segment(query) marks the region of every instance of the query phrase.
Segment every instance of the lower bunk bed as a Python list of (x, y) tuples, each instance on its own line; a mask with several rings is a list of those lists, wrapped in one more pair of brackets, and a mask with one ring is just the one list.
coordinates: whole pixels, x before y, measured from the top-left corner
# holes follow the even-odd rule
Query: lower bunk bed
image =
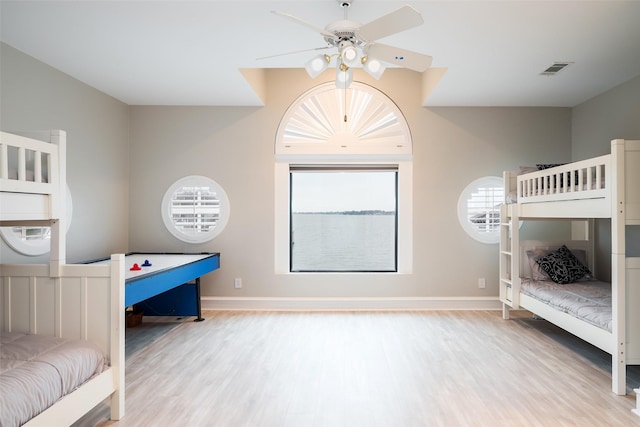
[(556, 283), (551, 280), (537, 280), (528, 278), (521, 281), (520, 307), (529, 307), (537, 313), (545, 312), (545, 317), (554, 318), (556, 312), (565, 313), (577, 319), (581, 322), (578, 329), (578, 333), (589, 329), (585, 323), (595, 328), (593, 333), (597, 334), (601, 331), (603, 339), (591, 339), (592, 343), (600, 347), (607, 347), (611, 336), (612, 326), (611, 284), (597, 280), (589, 280), (581, 282), (562, 285)]
[[(626, 385), (623, 379), (619, 385), (615, 369), (622, 369), (621, 376), (625, 375), (626, 365), (640, 365), (640, 310), (640, 289), (637, 285), (640, 281), (640, 257), (626, 257), (625, 322), (624, 331), (615, 331), (615, 289), (611, 283), (598, 280), (591, 275), (592, 265), (591, 243), (587, 241), (548, 242), (547, 241), (520, 241), (519, 263), (520, 267), (511, 294), (504, 296), (506, 302), (503, 317), (509, 319), (509, 307), (524, 309), (541, 318), (563, 329), (614, 356), (623, 348), (624, 359), (620, 360), (621, 367), (612, 366), (612, 389), (618, 394), (626, 394)], [(536, 260), (555, 252), (564, 245), (589, 272), (575, 282), (562, 284), (552, 280), (540, 268)], [(625, 341), (621, 343), (616, 340), (617, 336), (626, 336)]]
[(65, 264), (60, 267), (60, 277), (50, 277), (50, 265), (0, 265), (0, 329), (2, 333), (0, 380), (0, 426), (69, 426), (103, 401), (109, 398), (111, 419), (118, 420), (124, 415), (124, 325), (125, 262), (123, 254), (112, 255), (110, 265), (87, 265)]

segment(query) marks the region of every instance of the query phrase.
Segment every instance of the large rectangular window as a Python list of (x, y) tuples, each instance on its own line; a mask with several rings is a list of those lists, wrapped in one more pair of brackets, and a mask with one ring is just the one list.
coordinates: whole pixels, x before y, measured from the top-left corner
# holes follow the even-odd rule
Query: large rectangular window
[(398, 166), (374, 165), (370, 166), (320, 165), (290, 165), (290, 272), (397, 272), (398, 198)]

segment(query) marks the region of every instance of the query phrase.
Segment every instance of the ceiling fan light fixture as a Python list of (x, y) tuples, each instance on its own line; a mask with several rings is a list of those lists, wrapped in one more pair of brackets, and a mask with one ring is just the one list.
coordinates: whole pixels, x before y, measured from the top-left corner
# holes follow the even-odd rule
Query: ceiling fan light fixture
[(352, 45), (347, 45), (342, 48), (341, 47), (340, 56), (343, 64), (349, 67), (352, 67), (358, 65), (360, 59), (359, 54), (356, 48)]
[(336, 69), (336, 79), (335, 84), (338, 89), (347, 89), (353, 81), (353, 69), (352, 69), (341, 63)]
[(305, 69), (311, 78), (315, 78), (328, 68), (331, 58), (329, 55), (324, 54), (320, 54), (308, 61), (305, 65)]
[(363, 56), (361, 62), (362, 62), (364, 71), (377, 80), (379, 80), (382, 75), (386, 69), (383, 63), (379, 60), (375, 58), (371, 58), (367, 56)]

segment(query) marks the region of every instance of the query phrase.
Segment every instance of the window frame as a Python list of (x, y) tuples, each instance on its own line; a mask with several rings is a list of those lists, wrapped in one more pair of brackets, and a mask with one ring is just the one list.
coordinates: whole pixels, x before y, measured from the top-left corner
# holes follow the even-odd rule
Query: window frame
[[(504, 181), (502, 177), (494, 176), (484, 176), (474, 180), (466, 186), (459, 196), (457, 208), (458, 219), (461, 226), (468, 235), (479, 242), (489, 244), (497, 244), (500, 240), (500, 219), (499, 217), (500, 211), (499, 207), (494, 209), (498, 215), (498, 220), (497, 225), (494, 230), (481, 232), (468, 219), (468, 202), (472, 193), (476, 191), (482, 186), (490, 186), (494, 188), (498, 187), (504, 189)], [(500, 202), (504, 203), (504, 193)]]
[[(161, 205), (161, 214), (163, 222), (167, 230), (177, 239), (187, 243), (196, 244), (205, 243), (215, 238), (223, 231), (227, 224), (230, 214), (230, 206), (228, 196), (222, 187), (216, 182), (210, 178), (204, 176), (192, 175), (177, 179), (166, 191), (163, 197)], [(219, 218), (216, 222), (215, 226), (212, 231), (197, 233), (186, 233), (177, 228), (174, 223), (171, 215), (172, 199), (176, 191), (182, 187), (207, 186), (212, 188), (216, 193), (219, 203)]]
[[(275, 209), (274, 240), (275, 244), (274, 269), (276, 274), (377, 274), (411, 274), (413, 270), (413, 165), (411, 160), (384, 161), (374, 160), (366, 161), (353, 159), (320, 161), (307, 158), (294, 161), (275, 161)], [(290, 185), (289, 174), (291, 165), (305, 165), (309, 166), (332, 165), (336, 166), (355, 165), (392, 165), (397, 167), (397, 209), (396, 213), (397, 229), (396, 242), (397, 246), (396, 253), (396, 272), (344, 272), (340, 271), (315, 273), (311, 272), (290, 272), (290, 265), (290, 197)]]
[(289, 272), (296, 273), (396, 273), (398, 270), (398, 169), (396, 165), (380, 164), (375, 165), (371, 164), (349, 165), (344, 164), (334, 165), (323, 164), (303, 165), (295, 164), (297, 165), (290, 165), (289, 172), (289, 187), (291, 191), (294, 187), (294, 174), (299, 173), (349, 173), (372, 172), (382, 172), (393, 173), (394, 210), (393, 219), (394, 235), (392, 263), (394, 268), (388, 269), (324, 269), (320, 268), (316, 269), (294, 269), (294, 257), (293, 220), (295, 212), (293, 211), (294, 197), (290, 190), (289, 216)]

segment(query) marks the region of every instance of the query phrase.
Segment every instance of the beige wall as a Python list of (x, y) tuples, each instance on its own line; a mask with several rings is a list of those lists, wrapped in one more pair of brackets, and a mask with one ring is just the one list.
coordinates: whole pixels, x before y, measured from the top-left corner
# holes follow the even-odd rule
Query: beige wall
[(610, 153), (610, 140), (615, 139), (640, 139), (640, 75), (633, 79), (585, 102), (573, 108), (572, 113), (572, 159), (575, 161)]
[[(67, 260), (71, 262), (91, 259), (127, 249), (128, 229), (128, 176), (129, 172), (128, 149), (128, 106), (4, 44), (0, 44), (0, 99), (1, 117), (0, 128), (4, 131), (21, 131), (59, 129), (67, 131), (67, 179), (73, 202), (73, 217), (67, 236)], [(26, 258), (18, 255), (0, 239), (0, 255), (3, 262), (48, 262), (48, 255)]]
[[(611, 90), (593, 98), (573, 108), (572, 115), (572, 155), (574, 161), (610, 153), (610, 140), (615, 139), (640, 139), (640, 76), (637, 77)], [(598, 220), (596, 224), (596, 233), (599, 243), (596, 255), (598, 269), (606, 276), (610, 276), (611, 266), (610, 252), (611, 244), (611, 220)], [(628, 256), (640, 256), (640, 227), (628, 227), (626, 235), (626, 251)]]
[[(263, 107), (130, 107), (4, 45), (2, 49), (2, 130), (63, 128), (69, 135), (68, 176), (74, 203), (74, 217), (68, 237), (68, 260), (77, 261), (120, 251), (221, 251), (221, 269), (203, 279), (203, 296), (266, 297), (497, 297), (498, 246), (479, 243), (467, 236), (457, 222), (456, 207), (458, 196), (466, 185), (480, 176), (495, 175), (520, 165), (571, 160), (571, 109), (563, 108), (422, 108), (419, 77), (408, 71), (392, 70), (376, 85), (399, 105), (411, 128), (414, 145), (414, 274), (274, 275), (274, 182), (273, 145), (278, 122), (293, 99), (322, 80), (311, 81), (302, 70), (273, 70), (267, 73), (267, 105)], [(178, 178), (193, 174), (207, 175), (223, 186), (231, 201), (230, 223), (221, 235), (205, 245), (189, 245), (176, 240), (165, 229), (160, 216), (160, 202), (167, 187)], [(240, 291), (233, 288), (233, 278), (242, 277), (244, 286)], [(487, 279), (487, 289), (478, 289), (477, 278)], [(3, 260), (17, 257), (3, 246)], [(528, 224), (524, 232), (539, 235)], [(565, 227), (559, 227), (546, 233), (552, 235)]]
[[(330, 274), (274, 275), (274, 137), (280, 119), (291, 102), (313, 84), (301, 70), (279, 70), (267, 74), (268, 100), (265, 108), (185, 107), (131, 107), (131, 179), (130, 242), (132, 250), (201, 251), (220, 251), (222, 268), (204, 279), (203, 295), (246, 297), (448, 297), (497, 296), (498, 246), (479, 243), (467, 236), (458, 224), (456, 210), (458, 197), (467, 184), (481, 176), (501, 174), (503, 169), (539, 162), (570, 160), (570, 108), (425, 108), (420, 106), (419, 77), (409, 72), (389, 73), (377, 87), (386, 92), (399, 106), (408, 120), (414, 142), (414, 273), (410, 275)], [(177, 241), (165, 229), (159, 213), (160, 203), (166, 189), (177, 179), (190, 174), (206, 175), (218, 182), (228, 194), (231, 205), (230, 220), (224, 232), (210, 243), (194, 246)], [(244, 286), (239, 291), (233, 288), (233, 277), (242, 277)], [(487, 288), (481, 291), (476, 284), (479, 277), (487, 278)]]

